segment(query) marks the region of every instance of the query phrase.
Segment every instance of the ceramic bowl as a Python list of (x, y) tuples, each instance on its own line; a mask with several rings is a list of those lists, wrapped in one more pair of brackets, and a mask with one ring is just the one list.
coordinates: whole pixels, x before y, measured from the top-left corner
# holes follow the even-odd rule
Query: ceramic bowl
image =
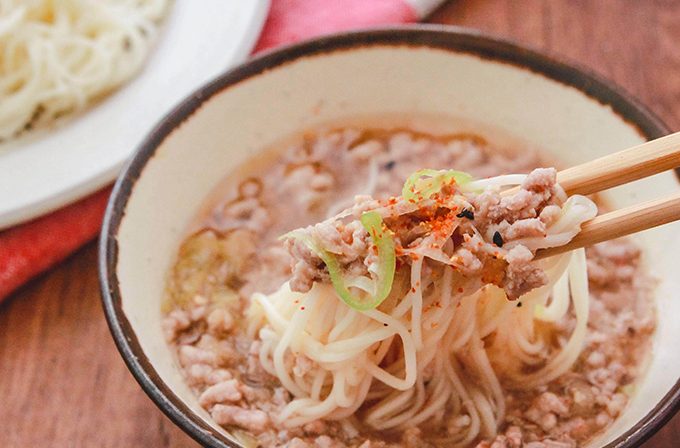
[[(548, 151), (567, 164), (575, 164), (667, 134), (669, 129), (640, 104), (611, 83), (574, 66), (517, 45), (464, 29), (423, 26), (355, 32), (318, 39), (262, 55), (206, 84), (169, 113), (150, 134), (119, 177), (107, 210), (101, 241), (100, 269), (104, 307), (113, 337), (127, 365), (148, 395), (170, 418), (200, 443), (213, 447), (238, 447), (229, 433), (213, 422), (184, 382), (162, 334), (160, 306), (166, 273), (176, 254), (184, 230), (210, 191), (235, 167), (278, 140), (314, 125), (363, 116), (431, 115), (460, 117), (476, 126), (488, 126)], [(637, 446), (672, 416), (680, 404), (680, 327), (675, 320), (680, 314), (680, 278), (677, 274), (677, 255), (680, 251), (679, 225), (675, 224), (635, 235), (645, 250), (645, 261), (659, 281), (656, 291), (659, 322), (648, 369), (626, 411), (592, 446), (625, 447)], [(680, 190), (680, 183), (672, 171), (608, 192), (605, 197), (616, 207)]]

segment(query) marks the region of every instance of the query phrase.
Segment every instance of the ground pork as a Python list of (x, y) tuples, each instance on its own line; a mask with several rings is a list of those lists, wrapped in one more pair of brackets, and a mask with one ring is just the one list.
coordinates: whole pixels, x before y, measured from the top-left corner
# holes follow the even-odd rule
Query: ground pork
[(508, 292), (508, 296), (516, 298), (530, 291), (547, 283), (548, 280), (546, 274), (538, 267), (530, 262), (534, 255), (524, 246), (518, 245), (509, 251), (506, 257), (508, 265), (504, 282), (504, 289)]
[(218, 357), (216, 353), (212, 351), (206, 350), (190, 345), (181, 345), (178, 349), (179, 360), (182, 366), (186, 367), (197, 364), (206, 365), (215, 365), (217, 361)]
[(192, 385), (196, 386), (211, 385), (231, 379), (233, 374), (228, 370), (214, 367), (208, 364), (193, 364), (185, 367), (185, 373)]
[(235, 402), (242, 400), (242, 394), (239, 388), (239, 382), (234, 379), (230, 379), (213, 385), (203, 391), (199, 398), (199, 404), (207, 408), (216, 403)]
[[(346, 225), (338, 222), (322, 222), (304, 230), (317, 241), (328, 251), (338, 256), (338, 260), (354, 275), (361, 275), (367, 272), (368, 266), (363, 265), (367, 255), (367, 242), (368, 234), (358, 221), (354, 221)], [(286, 245), (293, 260), (292, 275), (290, 281), (290, 286), (292, 290), (300, 292), (307, 292), (315, 281), (323, 281), (328, 279), (327, 271), (321, 258), (309, 248), (305, 242), (296, 238), (286, 240)]]
[[(482, 283), (493, 283), (504, 288), (510, 298), (515, 299), (529, 291), (546, 283), (547, 278), (538, 266), (532, 263), (533, 253), (521, 245), (516, 245), (505, 256), (506, 264), (495, 261), (502, 257), (500, 249), (504, 243), (523, 238), (546, 236), (546, 226), (539, 216), (543, 208), (556, 200), (555, 169), (538, 169), (531, 172), (516, 194), (501, 196), (496, 192), (480, 194), (484, 199), (476, 204), (481, 213), (467, 215), (468, 220), (461, 223), (457, 235), (463, 239), (457, 247), (455, 241), (451, 261), (463, 275), (470, 277), (480, 275)], [(293, 291), (308, 292), (314, 282), (328, 281), (327, 267), (317, 252), (309, 247), (309, 240), (337, 257), (340, 266), (345, 272), (345, 277), (363, 276), (372, 271), (373, 264), (377, 259), (375, 248), (370, 247), (368, 233), (357, 217), (366, 211), (366, 200), (362, 198), (353, 212), (353, 218), (348, 222), (341, 217), (327, 220), (315, 225), (295, 231), (298, 236), (287, 239), (286, 244), (292, 258), (292, 274), (289, 284)], [(402, 247), (400, 265), (407, 265), (414, 260), (408, 249), (421, 248), (427, 239), (429, 245), (436, 243), (436, 233), (429, 234), (430, 229), (442, 227), (441, 216), (454, 216), (466, 220), (466, 214), (459, 215), (451, 209), (429, 205), (405, 214), (395, 214), (389, 208), (398, 204), (408, 206), (406, 198), (390, 200), (385, 204), (376, 201), (369, 203), (379, 209), (388, 205), (387, 226), (394, 236), (396, 244)], [(475, 205), (475, 197), (470, 197), (470, 202)], [(486, 233), (486, 240), (480, 236)]]
[(265, 430), (270, 423), (269, 416), (264, 412), (260, 410), (245, 409), (239, 406), (217, 404), (212, 408), (211, 415), (216, 422), (221, 425), (236, 425), (251, 431), (256, 434)]
[(529, 218), (525, 219), (519, 220), (509, 225), (500, 232), (503, 237), (504, 241), (509, 241), (529, 237), (544, 237), (546, 234), (546, 226), (539, 218)]
[[(529, 218), (537, 218), (545, 207), (551, 205), (564, 194), (556, 187), (556, 170), (552, 168), (540, 168), (532, 171), (527, 177), (517, 192), (511, 195), (502, 196), (494, 192), (483, 193), (472, 199), (472, 203), (475, 207), (476, 213), (482, 222), (497, 223), (504, 221), (512, 222)], [(551, 209), (550, 214), (555, 209)]]

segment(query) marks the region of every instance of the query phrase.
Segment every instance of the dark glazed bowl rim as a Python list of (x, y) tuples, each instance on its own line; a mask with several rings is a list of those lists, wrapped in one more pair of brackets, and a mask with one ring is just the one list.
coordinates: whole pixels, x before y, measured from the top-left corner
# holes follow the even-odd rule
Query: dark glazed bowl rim
[[(457, 53), (467, 53), (485, 59), (509, 64), (541, 75), (577, 89), (593, 99), (610, 107), (615, 113), (634, 126), (642, 137), (649, 139), (657, 138), (669, 133), (668, 127), (638, 101), (619, 87), (587, 70), (509, 41), (489, 36), (477, 31), (458, 27), (426, 25), (415, 25), (348, 32), (311, 40), (265, 53), (221, 75), (197, 90), (169, 112), (149, 134), (122, 171), (115, 184), (106, 212), (100, 241), (99, 270), (103, 305), (107, 321), (117, 347), (128, 367), (145, 392), (168, 417), (198, 442), (208, 447), (239, 448), (235, 444), (213, 429), (199, 418), (164, 384), (144, 353), (123, 311), (116, 270), (118, 251), (117, 233), (130, 195), (147, 162), (153, 157), (156, 149), (167, 137), (211, 97), (232, 86), (270, 70), (301, 58), (367, 47), (383, 46), (394, 47), (429, 47)], [(639, 446), (672, 417), (680, 408), (680, 378), (673, 387), (647, 415), (621, 436), (605, 447), (609, 448), (627, 448)]]

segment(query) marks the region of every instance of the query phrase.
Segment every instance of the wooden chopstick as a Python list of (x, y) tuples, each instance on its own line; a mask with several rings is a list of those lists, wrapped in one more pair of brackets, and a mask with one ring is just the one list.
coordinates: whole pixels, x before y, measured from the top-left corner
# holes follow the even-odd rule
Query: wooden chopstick
[(680, 132), (677, 132), (622, 151), (607, 155), (591, 161), (559, 172), (556, 180), (569, 195), (578, 194), (587, 195), (650, 176), (680, 166)]
[[(568, 195), (579, 194), (588, 195), (643, 178), (680, 166), (680, 131), (660, 138), (566, 169), (557, 173), (557, 181)], [(502, 196), (511, 195), (520, 190), (519, 186), (502, 191)]]
[[(680, 131), (616, 153), (607, 155), (583, 164), (558, 172), (557, 181), (568, 195), (580, 194), (588, 195), (675, 168), (680, 167)], [(680, 193), (676, 193), (668, 197), (639, 204), (598, 216), (583, 224), (580, 233), (566, 245), (537, 251), (535, 259), (540, 259), (631, 234), (675, 221), (680, 220)], [(501, 192), (502, 195), (509, 195), (519, 190), (519, 186)]]
[(539, 250), (533, 259), (540, 259), (624, 236), (675, 221), (680, 220), (680, 191), (666, 198), (649, 201), (600, 215), (583, 224), (580, 232), (568, 243), (562, 246)]

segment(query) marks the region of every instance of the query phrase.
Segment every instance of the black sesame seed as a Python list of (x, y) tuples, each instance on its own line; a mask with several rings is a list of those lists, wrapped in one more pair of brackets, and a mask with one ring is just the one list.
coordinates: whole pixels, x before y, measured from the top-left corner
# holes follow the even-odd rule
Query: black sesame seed
[(516, 306), (517, 307), (522, 307), (522, 302), (518, 302)]
[(496, 231), (493, 236), (493, 242), (496, 246), (501, 247), (502, 247), (504, 243), (503, 239), (501, 235), (498, 231)]
[(384, 165), (384, 169), (388, 171), (392, 170), (396, 164), (396, 161), (392, 160), (391, 160)]
[(461, 218), (466, 218), (470, 220), (474, 220), (474, 214), (472, 210), (467, 209), (463, 209), (461, 212), (456, 215), (456, 217)]

